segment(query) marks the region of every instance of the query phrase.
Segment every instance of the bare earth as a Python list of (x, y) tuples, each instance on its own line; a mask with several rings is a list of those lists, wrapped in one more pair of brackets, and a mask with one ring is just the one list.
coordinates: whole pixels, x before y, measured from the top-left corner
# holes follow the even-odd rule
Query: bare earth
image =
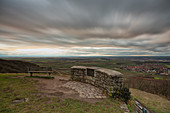
[[(89, 84), (82, 83), (73, 81), (69, 81), (69, 77), (61, 76), (52, 76), (56, 78), (55, 79), (51, 79), (35, 78), (28, 78), (26, 79), (38, 81), (37, 82), (39, 83), (36, 86), (37, 90), (38, 90), (42, 93), (35, 94), (38, 95), (48, 97), (58, 97), (60, 101), (61, 101), (68, 98), (76, 99), (84, 101), (91, 103), (101, 102), (105, 100), (106, 96), (105, 98), (104, 95), (101, 90)], [(135, 98), (136, 98), (146, 105), (147, 107), (152, 108), (152, 110), (163, 112), (168, 112), (170, 111), (169, 107), (170, 101), (157, 95), (152, 94), (142, 91), (135, 89), (130, 88), (131, 95)], [(126, 107), (124, 103), (120, 106), (123, 110), (124, 108), (124, 112), (129, 112), (127, 106)], [(18, 76), (14, 78), (22, 78), (25, 76)], [(89, 95), (85, 95), (86, 92)], [(94, 95), (91, 95), (92, 94)], [(164, 110), (161, 110), (162, 109)]]
[[(97, 88), (89, 84), (82, 83), (78, 82), (75, 82), (69, 81), (69, 77), (59, 76), (55, 76), (54, 75), (55, 79), (50, 79), (32, 78), (27, 78), (29, 79), (38, 81), (38, 85), (36, 86), (39, 91), (42, 92), (41, 96), (53, 97), (57, 97), (61, 100), (68, 98), (77, 99), (88, 102), (93, 103), (100, 102), (104, 101), (104, 98), (106, 98), (100, 89)], [(97, 90), (99, 94), (97, 95), (96, 94), (95, 92), (91, 92), (90, 88), (93, 91)], [(83, 95), (82, 97), (82, 94), (87, 93), (89, 92), (89, 93), (89, 99), (87, 95), (85, 96)], [(95, 97), (92, 95), (90, 95), (91, 93), (95, 93), (93, 94), (97, 96), (96, 97)], [(77, 88), (74, 86), (80, 87), (78, 86), (82, 85), (80, 86), (84, 88)]]

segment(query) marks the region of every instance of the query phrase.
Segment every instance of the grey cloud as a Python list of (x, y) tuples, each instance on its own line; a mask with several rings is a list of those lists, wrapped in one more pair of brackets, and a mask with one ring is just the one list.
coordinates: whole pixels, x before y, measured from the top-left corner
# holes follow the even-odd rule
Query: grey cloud
[[(0, 43), (9, 44), (13, 43), (15, 45), (35, 45), (39, 46), (42, 45), (48, 45), (64, 47), (72, 47), (76, 46), (81, 47), (113, 47), (136, 48), (143, 51), (159, 52), (157, 53), (162, 54), (167, 54), (170, 52), (169, 48), (170, 38), (170, 34), (166, 32), (170, 31), (170, 6), (169, 8), (170, 0), (103, 0), (0, 0)], [(137, 54), (136, 52), (128, 53), (131, 54)], [(49, 29), (54, 30), (54, 33), (50, 31)], [(105, 51), (100, 51), (104, 53), (105, 55)], [(129, 54), (125, 52), (124, 52), (124, 54)], [(146, 54), (141, 52), (140, 54)], [(147, 35), (143, 37), (143, 35)], [(86, 54), (87, 50), (84, 54)], [(160, 35), (165, 34), (167, 35)]]
[[(95, 54), (102, 55), (100, 54), (105, 55), (116, 55), (120, 56), (125, 55), (123, 56), (136, 55), (159, 55), (161, 54), (158, 54), (160, 53), (152, 52), (148, 51), (139, 49), (121, 49), (107, 48), (103, 48), (97, 49), (99, 48), (95, 49), (97, 48), (91, 48), (87, 49), (72, 49), (76, 51), (75, 53), (80, 55), (85, 54)], [(168, 53), (166, 52), (162, 53), (161, 55), (165, 55), (168, 55)]]
[[(121, 1), (117, 0), (47, 0), (49, 1), (43, 0), (39, 0), (35, 1), (29, 0), (30, 1), (16, 0), (1, 0), (1, 10), (0, 14), (1, 18), (1, 24), (6, 24), (11, 25), (17, 27), (21, 29), (25, 29), (31, 32), (39, 32), (35, 29), (40, 28), (46, 28), (46, 27), (71, 29), (90, 29), (98, 27), (105, 29), (103, 30), (111, 29), (115, 30), (119, 29), (130, 34), (127, 36), (122, 35), (118, 36), (113, 34), (108, 36), (107, 32), (102, 35), (93, 34), (86, 35), (88, 36), (91, 35), (93, 37), (101, 37), (103, 38), (107, 36), (111, 38), (120, 38), (133, 37), (137, 35), (148, 33), (159, 33), (168, 29), (169, 29), (170, 23), (169, 18), (170, 20), (170, 12), (169, 14), (170, 7), (166, 4), (170, 4), (169, 0), (144, 0), (140, 1), (132, 0)], [(157, 27), (154, 26), (157, 25)]]

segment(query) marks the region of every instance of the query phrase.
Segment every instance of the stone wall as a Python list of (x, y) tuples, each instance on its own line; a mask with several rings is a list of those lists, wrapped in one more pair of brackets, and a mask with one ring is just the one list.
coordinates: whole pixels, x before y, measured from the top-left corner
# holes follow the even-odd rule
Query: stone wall
[(100, 88), (102, 88), (107, 94), (111, 94), (115, 89), (120, 89), (123, 85), (123, 76), (120, 72), (108, 69), (97, 67), (92, 67), (78, 66), (75, 66), (71, 67), (71, 80), (72, 80), (88, 83)]

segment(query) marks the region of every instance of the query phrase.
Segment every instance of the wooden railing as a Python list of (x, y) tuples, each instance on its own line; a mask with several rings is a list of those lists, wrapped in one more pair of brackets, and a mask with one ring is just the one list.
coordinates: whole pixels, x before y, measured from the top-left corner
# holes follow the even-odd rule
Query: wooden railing
[(154, 112), (150, 110), (143, 104), (138, 100), (136, 98), (134, 99), (136, 110), (137, 113), (154, 113)]

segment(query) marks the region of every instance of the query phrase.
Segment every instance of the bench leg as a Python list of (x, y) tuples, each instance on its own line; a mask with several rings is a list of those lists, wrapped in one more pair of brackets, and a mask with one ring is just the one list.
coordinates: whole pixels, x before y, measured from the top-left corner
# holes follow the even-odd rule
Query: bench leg
[(49, 77), (51, 74), (52, 73), (48, 73)]
[(30, 72), (30, 76), (34, 75), (32, 74), (34, 73)]

